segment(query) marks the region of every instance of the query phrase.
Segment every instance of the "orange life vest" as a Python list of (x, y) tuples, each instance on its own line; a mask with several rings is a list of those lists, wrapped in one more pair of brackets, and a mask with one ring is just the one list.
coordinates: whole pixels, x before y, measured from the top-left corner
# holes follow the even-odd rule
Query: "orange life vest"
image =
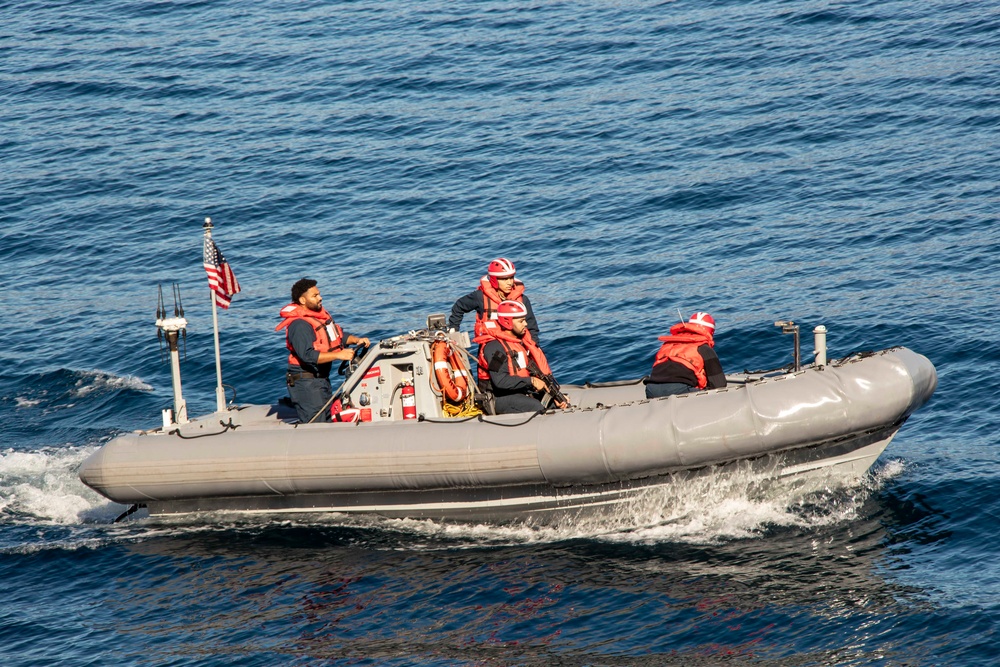
[(714, 339), (709, 329), (700, 325), (685, 323), (679, 323), (670, 328), (670, 335), (658, 337), (664, 343), (657, 353), (654, 362), (654, 366), (669, 361), (675, 361), (690, 369), (694, 374), (697, 380), (699, 389), (707, 388), (707, 377), (704, 367), (704, 360), (697, 350), (700, 345), (707, 345), (714, 347)]
[(473, 340), (481, 345), (479, 349), (477, 376), (480, 380), (489, 381), (490, 377), (488, 368), (489, 364), (485, 359), (484, 351), (486, 344), (492, 340), (497, 340), (502, 344), (507, 353), (508, 371), (510, 375), (526, 378), (530, 377), (528, 361), (532, 360), (542, 374), (551, 374), (551, 370), (541, 349), (533, 340), (529, 331), (525, 330), (524, 336), (519, 338), (509, 331), (502, 329), (497, 323), (495, 331), (489, 331)]
[(275, 327), (276, 332), (286, 328), (286, 346), (289, 351), (288, 361), (289, 365), (301, 366), (302, 362), (295, 353), (288, 336), (287, 329), (294, 320), (303, 320), (309, 323), (314, 330), (315, 338), (312, 349), (322, 352), (336, 351), (343, 348), (343, 333), (341, 327), (334, 322), (330, 314), (324, 308), (317, 312), (308, 309), (300, 304), (292, 303), (281, 309), (280, 316), (284, 319)]
[(474, 328), (474, 336), (478, 337), (488, 332), (493, 332), (501, 330), (497, 320), (497, 308), (504, 299), (523, 303), (524, 286), (522, 282), (515, 279), (514, 286), (506, 298), (502, 297), (496, 289), (491, 286), (488, 276), (482, 276), (478, 289), (482, 292), (483, 302), (482, 314), (478, 313)]

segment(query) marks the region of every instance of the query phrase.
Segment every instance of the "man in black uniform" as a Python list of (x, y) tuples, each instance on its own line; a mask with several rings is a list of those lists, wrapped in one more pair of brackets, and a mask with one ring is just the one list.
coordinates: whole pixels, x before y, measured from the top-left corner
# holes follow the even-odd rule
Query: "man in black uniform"
[(280, 310), (282, 321), (275, 330), (286, 329), (286, 346), (289, 351), (287, 374), (289, 394), (301, 422), (331, 422), (329, 404), (333, 394), (329, 378), (332, 362), (336, 360), (351, 360), (355, 351), (345, 346), (360, 343), (367, 347), (370, 343), (368, 338), (345, 333), (322, 306), (322, 297), (315, 280), (304, 278), (294, 284), (291, 291), (292, 302)]
[[(522, 303), (514, 301), (502, 301), (498, 307), (497, 327), (487, 330), (474, 340), (480, 344), (478, 363), (478, 375), (481, 385), (494, 393), (496, 414), (542, 411), (544, 407), (537, 396), (551, 389), (539, 375), (551, 378), (551, 371), (543, 353), (533, 340), (526, 321), (527, 311)], [(567, 407), (563, 401), (557, 401), (558, 407)]]

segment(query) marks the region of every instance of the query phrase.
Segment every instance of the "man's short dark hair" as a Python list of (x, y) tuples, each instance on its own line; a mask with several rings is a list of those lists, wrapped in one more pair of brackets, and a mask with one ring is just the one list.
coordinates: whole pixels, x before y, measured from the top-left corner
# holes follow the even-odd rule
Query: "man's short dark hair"
[(309, 278), (302, 278), (293, 285), (291, 291), (291, 297), (292, 303), (298, 303), (301, 296), (313, 287), (317, 286), (317, 281)]

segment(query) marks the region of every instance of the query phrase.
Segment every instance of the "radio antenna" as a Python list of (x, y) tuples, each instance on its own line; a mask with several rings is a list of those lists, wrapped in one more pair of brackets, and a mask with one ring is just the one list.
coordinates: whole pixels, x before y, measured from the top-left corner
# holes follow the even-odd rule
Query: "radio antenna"
[[(163, 298), (162, 283), (158, 287), (158, 301), (156, 313), (156, 317), (158, 322), (166, 318), (166, 312), (163, 303)], [(161, 363), (164, 359), (164, 338), (163, 329), (157, 326), (157, 335), (159, 346), (160, 357)]]
[[(173, 283), (173, 287), (175, 308), (175, 317), (184, 318), (184, 312), (179, 285), (178, 283)], [(181, 335), (184, 358), (186, 362), (186, 327), (180, 331)]]

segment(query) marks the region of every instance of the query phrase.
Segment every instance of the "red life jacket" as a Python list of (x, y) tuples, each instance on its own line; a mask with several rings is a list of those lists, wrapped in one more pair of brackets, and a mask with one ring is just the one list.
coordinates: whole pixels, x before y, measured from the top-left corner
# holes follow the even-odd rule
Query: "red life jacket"
[(495, 331), (488, 331), (484, 334), (475, 338), (473, 341), (480, 344), (477, 362), (477, 375), (480, 380), (486, 381), (490, 380), (488, 368), (489, 364), (485, 359), (484, 352), (486, 344), (493, 340), (499, 341), (507, 352), (508, 373), (512, 376), (528, 378), (530, 374), (528, 364), (529, 357), (543, 374), (551, 374), (551, 370), (541, 349), (533, 340), (529, 331), (525, 330), (523, 338), (519, 338), (509, 331), (502, 329), (497, 323)]
[(524, 286), (522, 282), (515, 279), (513, 288), (506, 298), (500, 296), (499, 292), (491, 285), (488, 276), (482, 276), (478, 289), (482, 292), (483, 303), (482, 314), (478, 313), (474, 328), (474, 336), (478, 337), (488, 332), (501, 330), (497, 321), (497, 307), (504, 299), (523, 303)]
[(665, 342), (657, 352), (653, 366), (669, 361), (677, 362), (690, 369), (694, 374), (697, 380), (699, 389), (707, 388), (707, 377), (704, 367), (704, 360), (697, 350), (700, 345), (707, 345), (714, 347), (714, 340), (711, 330), (700, 325), (688, 323), (680, 323), (671, 327), (669, 336), (662, 336), (658, 339)]
[(343, 331), (333, 320), (330, 314), (324, 309), (318, 311), (312, 311), (297, 303), (290, 303), (280, 310), (280, 316), (284, 319), (275, 327), (276, 332), (286, 328), (286, 346), (289, 351), (288, 361), (289, 365), (302, 366), (301, 360), (295, 354), (287, 333), (287, 328), (295, 320), (303, 320), (309, 323), (314, 330), (315, 338), (312, 349), (322, 352), (336, 351), (343, 348)]

